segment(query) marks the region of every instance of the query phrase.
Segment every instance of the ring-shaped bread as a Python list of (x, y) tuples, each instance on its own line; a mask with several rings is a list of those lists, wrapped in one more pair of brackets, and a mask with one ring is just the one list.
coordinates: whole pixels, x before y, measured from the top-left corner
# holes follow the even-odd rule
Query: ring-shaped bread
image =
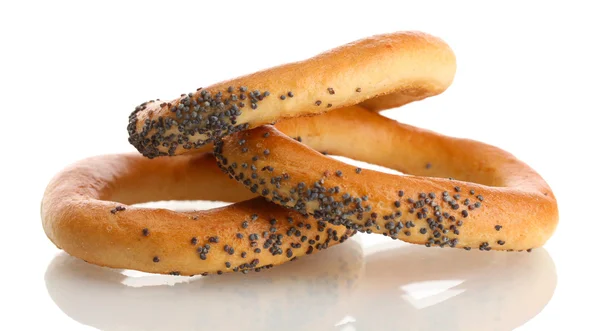
[[(213, 155), (208, 154), (151, 160), (135, 153), (92, 157), (79, 161), (57, 174), (47, 186), (41, 209), (44, 230), (54, 244), (71, 255), (97, 265), (155, 273), (185, 275), (259, 271), (326, 248), (346, 240), (352, 233), (342, 226), (335, 226), (275, 205), (249, 192), (223, 174), (216, 165)], [(237, 202), (224, 207), (207, 210), (183, 212), (132, 205), (146, 202), (171, 200), (203, 200)]]

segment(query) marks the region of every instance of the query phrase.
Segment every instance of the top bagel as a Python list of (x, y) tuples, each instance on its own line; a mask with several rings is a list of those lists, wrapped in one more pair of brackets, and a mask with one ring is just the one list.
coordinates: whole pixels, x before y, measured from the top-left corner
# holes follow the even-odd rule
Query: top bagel
[(318, 114), (340, 108), (358, 104), (370, 110), (378, 111), (399, 106), (442, 93), (452, 84), (456, 68), (455, 55), (448, 45), (439, 38), (420, 32), (397, 32), (369, 37), (333, 49), (303, 61), (286, 64), (196, 90), (169, 102), (153, 101), (145, 102), (138, 106), (130, 116), (128, 125), (129, 141), (140, 153), (150, 158), (161, 156), (183, 154), (198, 149), (232, 133), (275, 122), (279, 119)]

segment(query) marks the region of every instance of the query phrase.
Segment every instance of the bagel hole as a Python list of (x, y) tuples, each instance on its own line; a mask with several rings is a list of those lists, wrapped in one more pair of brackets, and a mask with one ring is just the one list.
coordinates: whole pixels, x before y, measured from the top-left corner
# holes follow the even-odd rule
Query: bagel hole
[(363, 169), (367, 169), (395, 175), (405, 175), (405, 174), (396, 170), (389, 168), (373, 164), (368, 163), (345, 157), (341, 156), (333, 155), (328, 155), (337, 160), (353, 166), (359, 167)]
[(201, 210), (205, 210), (227, 206), (232, 203), (227, 202), (217, 201), (193, 200), (170, 200), (166, 201), (155, 201), (136, 204), (131, 205), (138, 208), (153, 208), (166, 209), (179, 212), (189, 212)]

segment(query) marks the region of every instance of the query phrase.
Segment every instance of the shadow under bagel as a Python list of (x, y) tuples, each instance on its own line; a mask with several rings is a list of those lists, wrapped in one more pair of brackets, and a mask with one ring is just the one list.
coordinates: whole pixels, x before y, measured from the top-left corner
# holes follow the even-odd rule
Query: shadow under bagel
[(543, 248), (528, 254), (508, 254), (500, 252), (479, 252), (421, 247), (398, 242), (391, 242), (363, 249), (360, 234), (342, 244), (278, 267), (257, 273), (201, 277), (187, 277), (152, 275), (132, 278), (117, 270), (94, 266), (60, 252), (48, 266), (45, 276), (46, 286), (52, 299), (63, 312), (80, 323), (104, 330), (392, 330), (511, 330), (537, 315), (552, 297), (557, 282), (553, 260)]

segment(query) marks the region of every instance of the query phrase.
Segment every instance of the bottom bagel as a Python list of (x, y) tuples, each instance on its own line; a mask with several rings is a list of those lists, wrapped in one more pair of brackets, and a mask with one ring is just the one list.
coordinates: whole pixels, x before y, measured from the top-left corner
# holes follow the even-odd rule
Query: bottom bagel
[[(207, 154), (150, 160), (140, 155), (121, 154), (94, 157), (77, 162), (56, 175), (49, 184), (43, 197), (41, 209), (43, 227), (49, 239), (57, 246), (71, 255), (97, 265), (155, 273), (180, 275), (213, 274), (256, 271), (284, 263), (342, 242), (354, 233), (343, 226), (332, 225), (267, 202), (264, 198), (256, 198), (241, 185), (227, 178), (217, 167), (213, 155)], [(205, 211), (176, 212), (171, 210), (143, 208), (129, 205), (146, 202), (167, 200), (204, 200), (238, 202), (227, 206)]]

